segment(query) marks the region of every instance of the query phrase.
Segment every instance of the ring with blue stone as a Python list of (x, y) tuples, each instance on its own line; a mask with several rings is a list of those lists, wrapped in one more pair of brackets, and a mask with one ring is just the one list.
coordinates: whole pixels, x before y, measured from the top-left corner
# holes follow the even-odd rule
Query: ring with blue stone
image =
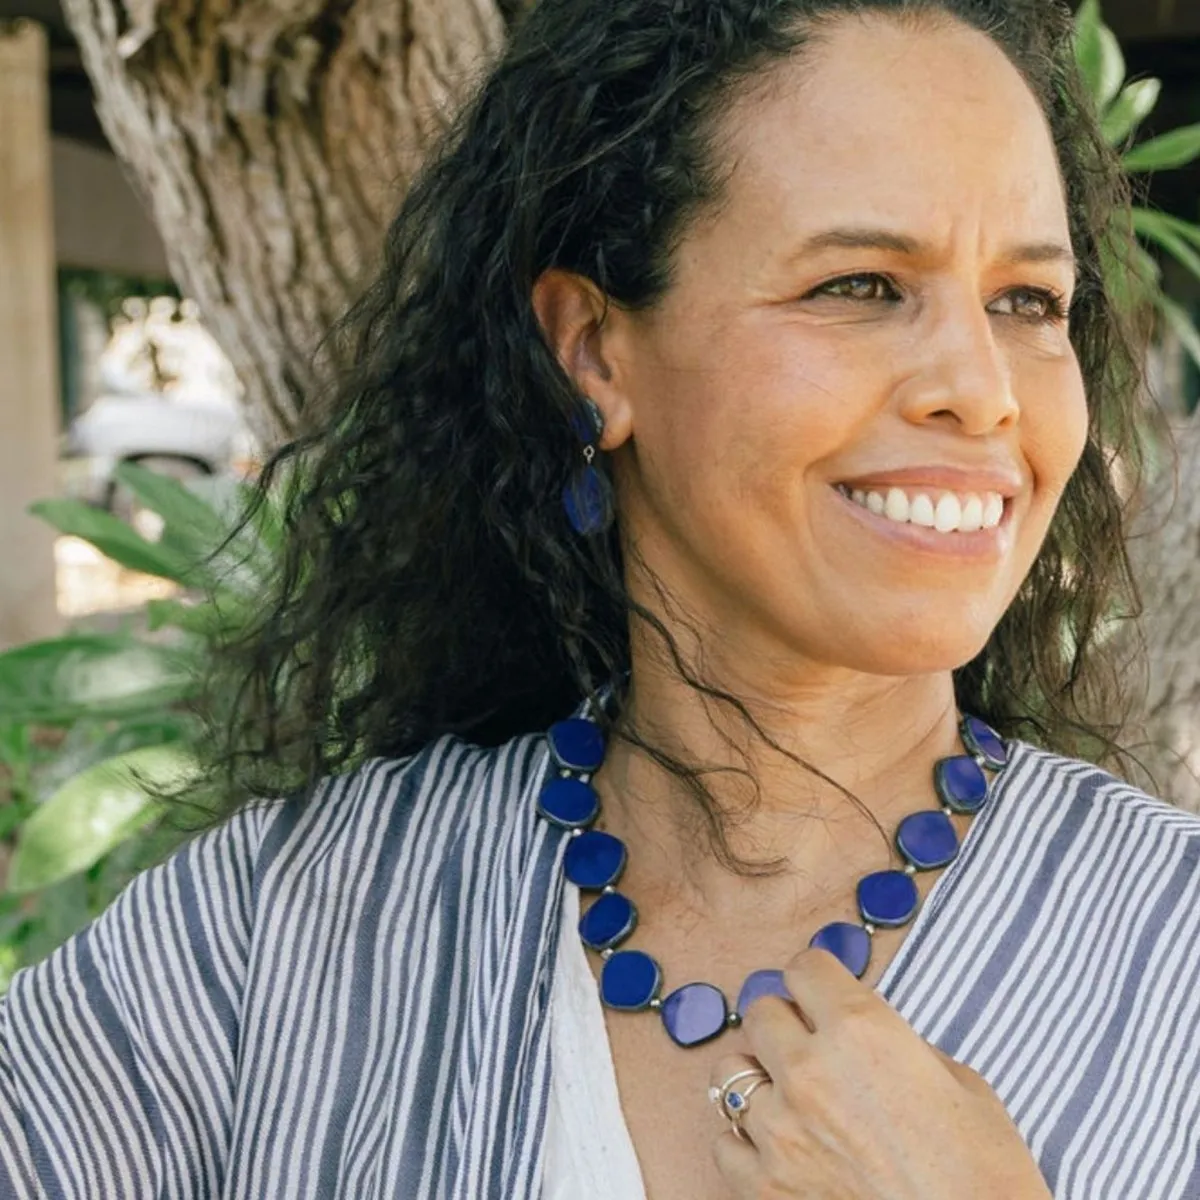
[[(710, 1099), (714, 1098), (720, 1105), (722, 1112), (730, 1122), (735, 1135), (743, 1140), (748, 1140), (741, 1124), (749, 1111), (750, 1101), (754, 1092), (764, 1085), (771, 1082), (770, 1076), (758, 1067), (737, 1073), (718, 1088), (710, 1089)], [(733, 1086), (743, 1080), (750, 1080), (747, 1085), (739, 1089)]]
[(708, 1093), (710, 1102), (717, 1106), (723, 1106), (728, 1092), (738, 1083), (746, 1079), (766, 1077), (766, 1073), (759, 1067), (742, 1070), (727, 1078), (722, 1084), (711, 1086)]

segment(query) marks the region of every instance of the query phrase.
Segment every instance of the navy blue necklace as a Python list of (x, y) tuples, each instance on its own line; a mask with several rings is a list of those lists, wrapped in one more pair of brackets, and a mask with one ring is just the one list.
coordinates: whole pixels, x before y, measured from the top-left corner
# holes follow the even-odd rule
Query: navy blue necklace
[[(603, 729), (587, 714), (556, 723), (546, 736), (558, 774), (542, 788), (536, 808), (541, 817), (572, 834), (562, 864), (567, 879), (584, 891), (600, 893), (579, 921), (582, 943), (604, 959), (600, 982), (601, 1001), (608, 1007), (623, 1011), (657, 1010), (670, 1037), (681, 1047), (699, 1046), (740, 1023), (749, 1002), (763, 994), (786, 994), (779, 970), (756, 971), (747, 978), (732, 1010), (720, 988), (705, 982), (687, 983), (662, 998), (662, 971), (656, 960), (639, 950), (617, 950), (633, 934), (638, 911), (616, 886), (627, 864), (627, 848), (619, 838), (593, 827), (600, 816), (600, 797), (589, 781), (604, 761), (607, 745)], [(901, 928), (913, 920), (921, 904), (913, 874), (945, 867), (958, 856), (959, 840), (949, 814), (976, 815), (990, 799), (992, 781), (985, 771), (1000, 772), (1009, 761), (1009, 746), (992, 728), (976, 717), (963, 716), (958, 729), (968, 754), (938, 760), (933, 781), (943, 808), (910, 814), (899, 824), (894, 841), (907, 866), (864, 876), (856, 886), (860, 923), (835, 922), (820, 929), (809, 944), (832, 952), (856, 977), (862, 977), (870, 961), (872, 936), (878, 928)]]

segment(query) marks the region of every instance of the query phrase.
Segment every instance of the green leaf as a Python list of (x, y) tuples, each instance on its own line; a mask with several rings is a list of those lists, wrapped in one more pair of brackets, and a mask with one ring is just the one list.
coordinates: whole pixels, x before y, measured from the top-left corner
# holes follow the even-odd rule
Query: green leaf
[(239, 603), (231, 594), (207, 602), (191, 604), (175, 600), (150, 600), (146, 606), (148, 627), (152, 632), (165, 628), (175, 628), (210, 640), (229, 630), (239, 628), (250, 618), (251, 609), (244, 603)]
[(1137, 172), (1175, 169), (1189, 164), (1200, 157), (1200, 124), (1194, 124), (1176, 129), (1138, 145), (1123, 157), (1122, 162), (1125, 169), (1130, 172)]
[(32, 751), (29, 726), (21, 722), (0, 722), (0, 762), (15, 773), (27, 769), (32, 759)]
[(1148, 214), (1156, 226), (1166, 229), (1200, 251), (1200, 225), (1190, 222), (1161, 211), (1135, 206), (1131, 211), (1135, 229), (1142, 218), (1142, 214)]
[(6, 839), (23, 823), (33, 810), (32, 802), (20, 801), (10, 801), (6, 803), (0, 803), (0, 838)]
[(168, 822), (157, 822), (148, 826), (116, 847), (85, 873), (89, 888), (89, 907), (93, 913), (103, 911), (137, 875), (164, 861), (191, 837), (192, 833)]
[(6, 993), (11, 983), (12, 978), (21, 965), (15, 947), (7, 944), (0, 944), (0, 995)]
[(1106, 287), (1119, 309), (1127, 316), (1132, 316), (1153, 301), (1160, 290), (1161, 270), (1156, 261), (1131, 232), (1114, 228), (1100, 244), (1102, 271)]
[(186, 652), (136, 641), (126, 635), (74, 635), (28, 644), (0, 655), (0, 720), (60, 725), (91, 717), (109, 719), (159, 710), (196, 692), (199, 660)]
[(67, 733), (54, 756), (37, 770), (34, 779), (34, 795), (43, 800), (81, 772), (100, 762), (143, 747), (166, 745), (197, 738), (196, 719), (187, 714), (174, 712), (157, 713), (131, 717), (115, 723), (76, 722)]
[(106, 853), (158, 816), (158, 805), (146, 788), (172, 788), (194, 776), (198, 768), (195, 757), (175, 745), (138, 749), (91, 767), (73, 779), (42, 805), (26, 822), (9, 868), (8, 890), (17, 894), (42, 889), (92, 866)]
[(11, 800), (6, 804), (0, 804), (0, 838), (8, 838), (20, 825), (29, 815), (31, 810), (29, 804), (15, 803)]
[(287, 538), (285, 513), (289, 488), (292, 484), (293, 475), (284, 471), (274, 483), (272, 490), (263, 498), (261, 503), (256, 503), (255, 488), (242, 484), (244, 509), (251, 513), (254, 528), (267, 554), (271, 556), (272, 564), (280, 557), (285, 548)]
[(1169, 252), (1183, 266), (1200, 279), (1200, 241), (1195, 248), (1188, 242), (1200, 237), (1200, 230), (1192, 231), (1192, 227), (1188, 227), (1188, 232), (1182, 234), (1178, 228), (1185, 223), (1145, 208), (1135, 208), (1132, 214), (1134, 227), (1137, 233), (1156, 242)]
[(1130, 135), (1154, 108), (1160, 96), (1162, 85), (1160, 80), (1151, 78), (1132, 83), (1125, 88), (1104, 115), (1102, 121), (1102, 132), (1107, 142), (1112, 145), (1120, 145)]
[(223, 476), (203, 477), (186, 484), (133, 463), (125, 463), (116, 469), (116, 477), (147, 507), (163, 518), (164, 530), (156, 545), (196, 564), (211, 588), (232, 588), (239, 591), (256, 592), (265, 573), (273, 566), (273, 559), (250, 531), (238, 529), (245, 503), (238, 481)]
[(1076, 59), (1088, 89), (1095, 101), (1098, 112), (1103, 113), (1118, 94), (1125, 77), (1125, 61), (1117, 38), (1103, 22), (1098, 0), (1084, 0), (1076, 17), (1074, 43)]
[(53, 499), (36, 502), (28, 510), (49, 523), (62, 534), (78, 537), (90, 543), (109, 558), (127, 568), (189, 586), (195, 583), (197, 576), (197, 562), (173, 548), (160, 546), (143, 538), (128, 525), (111, 514), (72, 499)]
[(37, 899), (36, 917), (26, 932), (22, 956), (28, 962), (40, 960), (84, 928), (92, 917), (88, 907), (86, 881), (76, 876), (67, 878), (46, 889)]
[(1185, 351), (1200, 370), (1200, 333), (1187, 310), (1162, 293), (1157, 300), (1158, 307), (1169, 327), (1174, 331)]
[(198, 555), (213, 552), (229, 532), (229, 525), (214, 508), (178, 480), (155, 472), (133, 462), (124, 462), (117, 467), (114, 473), (117, 480), (129, 488), (141, 503), (162, 517), (166, 525)]

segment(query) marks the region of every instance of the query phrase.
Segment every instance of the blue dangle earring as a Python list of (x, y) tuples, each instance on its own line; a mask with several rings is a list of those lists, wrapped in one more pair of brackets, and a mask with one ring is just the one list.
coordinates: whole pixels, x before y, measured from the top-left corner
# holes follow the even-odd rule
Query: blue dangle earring
[(604, 417), (598, 405), (588, 397), (583, 397), (583, 411), (572, 418), (572, 427), (583, 444), (583, 464), (574, 471), (562, 494), (564, 508), (573, 529), (582, 536), (595, 536), (603, 533), (611, 527), (614, 517), (614, 505), (611, 485), (606, 474), (597, 464), (599, 445), (604, 429)]

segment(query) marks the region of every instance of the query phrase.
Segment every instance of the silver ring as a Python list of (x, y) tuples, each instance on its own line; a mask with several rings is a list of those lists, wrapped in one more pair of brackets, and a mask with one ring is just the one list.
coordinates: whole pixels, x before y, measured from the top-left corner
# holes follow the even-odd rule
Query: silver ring
[[(742, 1140), (749, 1140), (742, 1127), (742, 1122), (749, 1110), (750, 1098), (757, 1089), (771, 1081), (770, 1075), (760, 1068), (752, 1068), (735, 1073), (719, 1086), (710, 1088), (709, 1093), (710, 1101), (719, 1106), (724, 1116), (729, 1120), (735, 1135)], [(752, 1081), (744, 1088), (735, 1091), (735, 1085), (747, 1078)]]

